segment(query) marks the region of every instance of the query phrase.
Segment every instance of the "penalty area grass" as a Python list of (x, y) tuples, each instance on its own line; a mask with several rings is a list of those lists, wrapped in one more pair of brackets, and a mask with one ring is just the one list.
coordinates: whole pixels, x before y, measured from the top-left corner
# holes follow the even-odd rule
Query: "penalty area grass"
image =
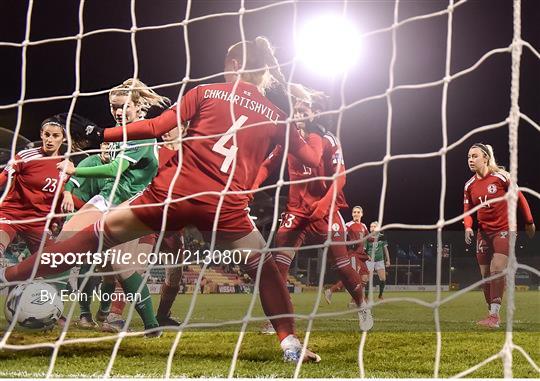
[[(376, 305), (373, 310), (375, 327), (367, 336), (364, 351), (364, 364), (366, 377), (389, 378), (416, 377), (433, 377), (437, 338), (435, 328), (434, 309), (409, 301), (396, 301), (395, 298), (416, 298), (426, 302), (435, 301), (435, 292), (386, 292), (384, 303)], [(190, 322), (196, 325), (187, 328), (182, 334), (173, 359), (171, 377), (227, 377), (244, 316), (252, 295), (234, 295), (206, 294), (199, 296)], [(472, 291), (444, 304), (440, 308), (442, 346), (439, 377), (448, 377), (458, 374), (499, 352), (503, 347), (505, 340), (505, 308), (502, 309), (503, 326), (498, 330), (490, 331), (476, 326), (475, 322), (487, 314), (482, 292)], [(359, 378), (358, 356), (361, 337), (356, 312), (348, 309), (349, 296), (342, 292), (334, 294), (332, 304), (327, 305), (322, 297), (317, 313), (323, 315), (314, 320), (308, 347), (323, 357), (320, 364), (303, 364), (300, 377), (328, 377)], [(235, 368), (235, 377), (293, 377), (294, 365), (283, 363), (277, 337), (259, 334), (262, 321), (262, 311), (258, 302), (252, 315), (260, 320), (249, 323)], [(113, 362), (111, 376), (163, 377), (176, 332), (168, 331), (159, 339), (146, 339), (139, 336), (123, 338)], [(52, 377), (101, 377), (109, 364), (116, 340), (112, 339), (107, 341), (66, 343), (61, 346), (52, 371)], [(515, 292), (516, 308), (513, 326), (513, 341), (527, 353), (537, 365), (540, 360), (540, 291)], [(53, 351), (51, 347), (19, 350), (0, 349), (0, 377), (18, 377), (41, 378), (47, 374)], [(15, 328), (8, 340), (9, 344), (55, 343), (61, 332), (58, 328), (48, 332), (26, 331)], [(540, 375), (519, 351), (513, 351), (513, 377), (537, 379)], [(313, 311), (317, 295), (313, 292), (292, 295), (295, 312), (307, 316)], [(503, 378), (502, 360), (498, 358), (469, 375), (478, 378)], [(66, 336), (66, 340), (104, 337), (111, 334), (79, 329), (72, 323)], [(192, 295), (179, 295), (175, 303), (172, 316), (183, 319), (189, 307)], [(308, 320), (300, 318), (296, 322), (299, 336), (304, 338)], [(131, 328), (135, 331), (143, 329), (140, 319), (134, 313)], [(0, 326), (5, 334), (6, 321), (1, 315)], [(159, 296), (154, 294), (154, 307), (158, 304)], [(200, 327), (205, 323), (215, 325), (211, 327)], [(443, 299), (453, 294), (445, 291)], [(224, 324), (232, 319), (238, 323)], [(78, 317), (77, 306), (73, 317)], [(66, 304), (65, 309), (66, 314), (70, 306)]]

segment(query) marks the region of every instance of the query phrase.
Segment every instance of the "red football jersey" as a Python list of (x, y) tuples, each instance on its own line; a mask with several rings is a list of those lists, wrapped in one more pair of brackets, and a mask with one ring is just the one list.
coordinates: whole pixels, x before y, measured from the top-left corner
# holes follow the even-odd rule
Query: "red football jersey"
[[(331, 133), (325, 133), (323, 141), (323, 155), (319, 166), (316, 170), (314, 175), (329, 177), (335, 175), (339, 165), (344, 171), (345, 167), (342, 152), (336, 138)], [(328, 180), (324, 181), (318, 181), (310, 184), (310, 193), (321, 198), (328, 192), (333, 182), (332, 180)], [(335, 202), (336, 202), (335, 209), (347, 208), (348, 205), (342, 188), (337, 193)]]
[[(320, 196), (316, 196), (310, 193), (309, 189), (311, 182), (304, 182), (300, 183), (290, 184), (289, 189), (287, 203), (287, 211), (288, 211), (295, 215), (307, 218), (311, 215), (313, 202), (320, 200)], [(312, 178), (314, 175), (314, 170), (310, 167), (306, 166), (292, 154), (289, 154), (287, 158), (287, 163), (290, 181), (295, 181)], [(277, 145), (267, 159), (271, 163), (267, 164), (272, 168), (278, 168), (283, 154), (283, 148), (281, 145)]]
[(64, 185), (60, 178), (60, 172), (56, 169), (56, 164), (61, 162), (61, 158), (47, 158), (41, 147), (21, 151), (15, 155), (15, 161), (8, 164), (4, 169), (5, 176), (12, 176), (11, 187), (6, 197), (0, 207), (4, 209), (24, 210), (25, 218), (37, 218), (46, 216), (50, 212), (53, 199), (56, 191), (58, 187), (63, 187)]
[[(366, 225), (361, 222), (349, 221), (346, 225), (346, 241), (358, 241), (369, 235), (369, 231)], [(368, 259), (369, 258), (365, 252), (365, 246), (363, 240), (350, 245), (349, 248), (349, 255), (357, 255), (362, 258)]]
[(178, 150), (173, 150), (168, 148), (163, 145), (158, 149), (158, 158), (159, 162), (158, 167), (159, 169), (164, 167), (168, 165), (171, 160), (173, 156), (177, 156), (178, 154)]
[[(320, 176), (331, 176), (336, 172), (338, 164), (343, 165), (343, 159), (337, 142), (332, 135), (326, 134), (323, 139), (323, 152), (321, 161), (318, 167), (314, 168), (305, 165), (291, 153), (287, 156), (287, 162), (290, 181), (298, 181)], [(320, 200), (328, 191), (333, 181), (314, 180), (310, 181), (296, 183), (289, 185), (289, 190), (287, 204), (287, 211), (294, 215), (306, 218), (310, 217), (313, 211), (313, 207), (314, 203)], [(270, 173), (279, 167), (283, 152), (282, 145), (277, 145), (264, 163)], [(347, 206), (342, 189), (336, 194), (336, 211)], [(261, 184), (256, 184), (257, 187)]]
[[(234, 83), (226, 83), (201, 85), (187, 92), (182, 99), (180, 107), (180, 120), (185, 123), (189, 122), (187, 134), (182, 143), (182, 154), (181, 171), (175, 186), (175, 196), (185, 196), (207, 191), (217, 192), (217, 194), (196, 196), (196, 200), (215, 206), (217, 198), (231, 178), (229, 192), (250, 190), (260, 167), (271, 147), (285, 141), (286, 125), (282, 122), (287, 116), (258, 91), (256, 86), (240, 81), (233, 93)], [(177, 125), (177, 106), (175, 105), (156, 118), (136, 122), (128, 125), (127, 132), (129, 140), (161, 135)], [(230, 194), (225, 197), (224, 205), (236, 208), (248, 206), (249, 194)], [(305, 152), (306, 144), (292, 125), (289, 134), (291, 151)], [(122, 127), (106, 129), (104, 135), (106, 141), (122, 140)], [(309, 142), (320, 149), (320, 138), (311, 134)], [(316, 147), (304, 156), (318, 163), (320, 159), (311, 153), (318, 151)], [(153, 180), (157, 183), (169, 181), (172, 179), (159, 176)], [(176, 165), (179, 163), (178, 156), (174, 155), (170, 161)]]

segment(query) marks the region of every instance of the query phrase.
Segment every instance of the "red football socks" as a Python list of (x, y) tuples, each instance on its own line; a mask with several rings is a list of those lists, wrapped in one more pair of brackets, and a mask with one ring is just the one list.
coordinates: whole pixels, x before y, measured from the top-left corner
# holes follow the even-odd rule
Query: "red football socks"
[[(271, 255), (268, 252), (265, 256), (260, 275), (259, 291), (262, 307), (267, 317), (284, 314), (293, 314), (293, 309), (289, 294), (281, 275)], [(290, 317), (270, 318), (270, 319), (280, 341), (290, 335), (295, 335), (294, 319), (291, 315)], [(260, 254), (258, 255), (251, 255), (247, 263), (242, 267), (255, 282), (257, 273), (257, 269), (260, 259)]]

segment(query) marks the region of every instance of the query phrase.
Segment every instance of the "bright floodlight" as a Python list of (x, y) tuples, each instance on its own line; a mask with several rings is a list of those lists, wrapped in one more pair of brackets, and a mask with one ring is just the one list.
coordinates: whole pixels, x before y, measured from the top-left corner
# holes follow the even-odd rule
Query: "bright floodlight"
[(354, 64), (358, 57), (360, 45), (360, 37), (354, 25), (348, 20), (342, 17), (327, 15), (312, 20), (306, 24), (304, 26), (297, 35), (296, 46), (297, 54), (300, 59), (306, 66), (323, 75), (332, 76), (343, 72)]

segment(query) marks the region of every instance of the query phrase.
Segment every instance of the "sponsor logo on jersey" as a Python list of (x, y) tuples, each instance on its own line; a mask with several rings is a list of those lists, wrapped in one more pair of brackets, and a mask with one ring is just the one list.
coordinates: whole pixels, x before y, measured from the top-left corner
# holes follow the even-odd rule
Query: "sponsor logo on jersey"
[(497, 186), (495, 184), (492, 184), (488, 185), (487, 189), (490, 194), (493, 194), (497, 192)]
[(94, 126), (90, 125), (87, 125), (86, 128), (86, 135), (90, 135), (93, 131), (94, 130)]
[(337, 223), (333, 223), (332, 226), (332, 230), (336, 232), (339, 231), (340, 225)]
[(508, 237), (508, 231), (502, 231), (499, 233), (500, 237), (501, 238), (503, 238), (504, 239)]

